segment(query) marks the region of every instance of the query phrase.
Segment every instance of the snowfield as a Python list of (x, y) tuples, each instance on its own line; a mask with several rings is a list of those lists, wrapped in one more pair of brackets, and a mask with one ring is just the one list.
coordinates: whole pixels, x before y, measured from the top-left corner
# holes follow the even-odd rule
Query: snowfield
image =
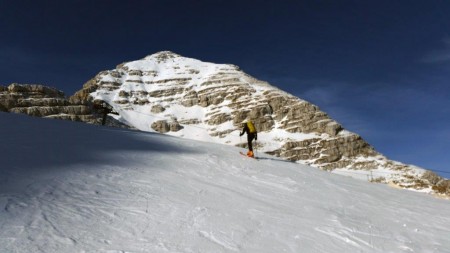
[(206, 252), (434, 252), (438, 253), (450, 252), (450, 201), (411, 191), (395, 189), (383, 184), (374, 184), (323, 171), (263, 154), (257, 153), (260, 159), (256, 160), (239, 155), (241, 149), (230, 146), (196, 141), (152, 133), (102, 127), (72, 122), (28, 117), (23, 115), (0, 113), (0, 252)]

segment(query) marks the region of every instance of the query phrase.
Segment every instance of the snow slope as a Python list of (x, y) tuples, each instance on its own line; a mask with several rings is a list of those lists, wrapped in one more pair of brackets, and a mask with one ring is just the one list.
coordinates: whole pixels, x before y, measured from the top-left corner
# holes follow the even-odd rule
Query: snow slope
[(394, 189), (382, 184), (373, 184), (326, 172), (261, 154), (258, 161), (238, 155), (237, 147), (195, 141), (153, 133), (107, 128), (71, 122), (27, 117), (22, 115), (0, 113), (0, 131), (2, 135), (0, 147), (0, 252), (259, 252), (450, 252), (450, 202), (414, 192)]

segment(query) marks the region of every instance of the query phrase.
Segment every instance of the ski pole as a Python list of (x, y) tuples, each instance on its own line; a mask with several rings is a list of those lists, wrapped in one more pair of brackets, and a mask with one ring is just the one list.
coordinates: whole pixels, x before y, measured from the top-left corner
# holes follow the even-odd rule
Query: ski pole
[(242, 136), (240, 134), (240, 140), (239, 145), (241, 145), (242, 141)]

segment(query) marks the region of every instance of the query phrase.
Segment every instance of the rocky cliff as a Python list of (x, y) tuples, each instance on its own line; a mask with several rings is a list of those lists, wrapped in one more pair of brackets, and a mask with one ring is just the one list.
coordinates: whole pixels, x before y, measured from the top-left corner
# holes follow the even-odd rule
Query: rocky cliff
[(402, 187), (440, 192), (450, 194), (449, 182), (441, 178), (436, 179), (435, 174), (420, 168), (389, 160), (379, 153), (360, 136), (345, 130), (341, 125), (316, 106), (246, 74), (234, 65), (208, 63), (184, 57), (165, 50), (140, 60), (121, 64), (115, 69), (102, 72), (86, 83), (82, 89), (69, 99), (74, 103), (99, 100), (108, 102), (120, 115), (118, 120), (144, 131), (155, 131), (181, 137), (245, 147), (245, 139), (239, 137), (240, 126), (247, 120), (253, 120), (259, 133), (257, 144), (257, 152), (264, 152), (327, 170), (359, 177), (363, 176), (374, 182), (392, 183)]
[[(89, 101), (73, 101), (66, 98), (63, 92), (53, 88), (42, 85), (32, 84), (21, 84), (13, 83), (6, 87), (0, 85), (0, 111), (26, 114), (32, 116), (67, 120), (84, 122), (94, 124), (101, 124), (102, 119), (102, 115), (93, 110), (92, 105)], [(108, 125), (119, 126), (123, 126), (123, 124), (111, 118), (107, 122)]]

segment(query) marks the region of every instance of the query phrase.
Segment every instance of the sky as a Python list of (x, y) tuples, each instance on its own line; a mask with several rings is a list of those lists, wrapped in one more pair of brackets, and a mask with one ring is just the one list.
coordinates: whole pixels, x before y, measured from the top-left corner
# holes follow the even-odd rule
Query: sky
[(0, 0), (0, 86), (14, 83), (38, 83), (58, 88), (69, 96), (81, 88), (83, 84), (101, 71), (113, 69), (120, 63), (141, 59), (156, 52), (168, 50), (184, 56), (215, 63), (230, 63), (238, 66), (245, 72), (318, 106), (347, 129), (358, 134), (388, 158), (432, 170), (450, 179), (450, 157), (448, 149), (450, 141), (450, 11), (450, 1), (438, 0), (416, 1), (409, 0), (389, 1), (334, 1), (330, 0), (304, 1), (199, 1), (140, 1), (90, 0), (42, 1)]

